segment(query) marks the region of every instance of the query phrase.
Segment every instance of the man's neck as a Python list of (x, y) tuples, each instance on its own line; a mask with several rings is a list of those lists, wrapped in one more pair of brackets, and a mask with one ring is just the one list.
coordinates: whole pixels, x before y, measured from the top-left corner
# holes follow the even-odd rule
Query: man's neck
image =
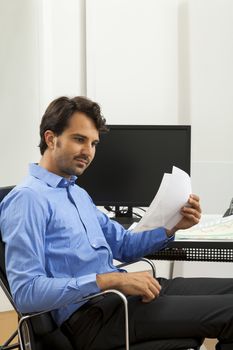
[(64, 174), (59, 173), (56, 168), (54, 164), (53, 165), (53, 161), (48, 155), (44, 154), (41, 158), (39, 164), (40, 166), (44, 168), (50, 172), (62, 177), (63, 177), (69, 180), (71, 179), (71, 176)]

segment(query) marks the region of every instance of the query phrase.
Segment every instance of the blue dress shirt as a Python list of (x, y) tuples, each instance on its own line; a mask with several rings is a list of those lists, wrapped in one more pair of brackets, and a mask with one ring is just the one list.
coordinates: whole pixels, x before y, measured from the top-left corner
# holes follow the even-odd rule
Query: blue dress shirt
[(29, 169), (30, 173), (22, 183), (14, 188), (2, 202), (0, 208), (0, 226), (3, 239), (6, 245), (6, 264), (7, 274), (13, 298), (18, 309), (23, 313), (54, 309), (53, 316), (58, 325), (64, 322), (84, 302), (78, 302), (81, 298), (100, 291), (96, 281), (96, 274), (118, 271), (113, 264), (113, 258), (122, 261), (131, 261), (154, 251), (164, 248), (169, 240), (164, 228), (138, 233), (133, 233), (124, 229), (121, 225), (110, 219), (95, 206), (86, 191), (75, 184), (76, 176), (68, 180), (48, 171), (36, 164), (31, 164)]

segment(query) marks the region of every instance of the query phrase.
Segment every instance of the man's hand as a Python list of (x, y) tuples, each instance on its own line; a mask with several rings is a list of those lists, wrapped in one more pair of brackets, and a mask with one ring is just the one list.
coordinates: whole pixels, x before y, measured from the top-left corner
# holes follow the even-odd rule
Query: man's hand
[(156, 298), (160, 294), (161, 287), (157, 280), (152, 277), (148, 272), (141, 272), (121, 273), (117, 272), (115, 273), (111, 273), (101, 274), (97, 275), (97, 283), (101, 290), (111, 289), (112, 288), (116, 289), (120, 291), (126, 295), (138, 295), (142, 296), (142, 302), (149, 302)]
[(169, 230), (167, 230), (167, 235), (170, 236), (174, 234), (177, 230), (182, 229), (186, 229), (191, 227), (194, 225), (198, 224), (201, 217), (201, 212), (200, 201), (198, 196), (194, 194), (191, 194), (189, 198), (188, 203), (189, 206), (185, 206), (181, 209), (181, 213), (183, 217), (173, 229)]

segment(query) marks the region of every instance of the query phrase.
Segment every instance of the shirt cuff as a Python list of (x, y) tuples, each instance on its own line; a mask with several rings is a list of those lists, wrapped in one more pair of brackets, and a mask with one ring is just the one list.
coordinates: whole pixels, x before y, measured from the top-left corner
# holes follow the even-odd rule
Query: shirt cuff
[(100, 292), (100, 289), (96, 281), (96, 274), (94, 273), (92, 274), (90, 274), (83, 276), (77, 278), (77, 285), (79, 289), (82, 296), (83, 297), (88, 296), (86, 295), (94, 294)]

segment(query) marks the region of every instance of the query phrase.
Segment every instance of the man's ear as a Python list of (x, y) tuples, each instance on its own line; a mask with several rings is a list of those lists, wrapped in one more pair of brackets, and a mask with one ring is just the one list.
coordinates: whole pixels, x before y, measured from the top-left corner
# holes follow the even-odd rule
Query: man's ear
[(47, 145), (49, 149), (53, 150), (54, 148), (56, 137), (56, 136), (53, 131), (49, 130), (46, 130), (44, 134), (44, 138)]

